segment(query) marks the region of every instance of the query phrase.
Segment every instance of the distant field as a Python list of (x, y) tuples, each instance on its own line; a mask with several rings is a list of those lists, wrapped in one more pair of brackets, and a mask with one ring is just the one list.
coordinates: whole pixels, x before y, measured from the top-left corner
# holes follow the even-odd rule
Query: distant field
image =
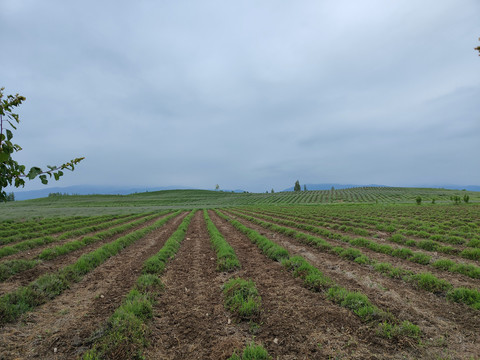
[[(167, 191), (120, 196), (57, 196), (2, 205), (0, 227), (0, 358), (85, 359), (241, 359), (235, 354), (257, 352), (256, 359), (296, 359), (479, 359), (480, 349), (480, 204), (479, 193), (428, 189), (357, 188), (349, 190), (267, 194), (241, 194), (191, 190)], [(469, 195), (469, 203), (453, 204), (451, 197)], [(422, 205), (415, 204), (417, 196), (422, 197)]]
[(151, 211), (169, 208), (183, 208), (222, 207), (252, 205), (318, 204), (353, 204), (357, 203), (370, 204), (414, 204), (419, 195), (422, 199), (422, 205), (429, 205), (434, 200), (436, 204), (452, 204), (451, 196), (459, 196), (462, 200), (465, 195), (469, 195), (469, 203), (480, 203), (480, 192), (463, 191), (439, 189), (414, 188), (366, 187), (337, 190), (308, 191), (292, 192), (266, 193), (232, 193), (219, 191), (197, 190), (173, 190), (141, 193), (128, 195), (106, 195), (54, 196), (45, 198), (0, 204), (0, 220), (41, 216), (80, 216), (110, 214), (125, 214), (135, 212)]

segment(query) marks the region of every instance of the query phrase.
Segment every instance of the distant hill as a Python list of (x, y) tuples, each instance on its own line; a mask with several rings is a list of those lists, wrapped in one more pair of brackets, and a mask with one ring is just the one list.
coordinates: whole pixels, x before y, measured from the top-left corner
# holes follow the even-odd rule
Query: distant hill
[(148, 192), (165, 190), (184, 189), (192, 189), (187, 187), (170, 186), (166, 187), (155, 187), (151, 188), (145, 187), (131, 187), (109, 186), (81, 185), (76, 186), (47, 188), (38, 190), (20, 191), (14, 191), (16, 201), (25, 200), (47, 197), (51, 193), (58, 193), (72, 195), (92, 195), (96, 194), (109, 195), (126, 195), (130, 194)]
[[(77, 185), (79, 186), (59, 187), (46, 188), (38, 190), (14, 191), (16, 201), (42, 198), (47, 197), (51, 193), (57, 193), (71, 195), (127, 195), (131, 194), (169, 190), (190, 190), (194, 189), (190, 187), (176, 186), (152, 187), (143, 187), (133, 186), (129, 187), (113, 186)], [(219, 191), (228, 192), (243, 193), (244, 191), (240, 189), (232, 190), (226, 190), (222, 189)]]
[[(305, 184), (308, 191), (317, 190), (329, 190), (333, 187), (337, 190), (353, 188), (364, 187), (383, 187), (387, 188), (392, 186), (373, 184), (364, 185), (354, 184), (322, 183), (324, 184)], [(414, 188), (427, 188), (438, 189), (459, 190), (476, 191), (480, 191), (480, 186), (476, 185), (435, 185), (428, 184), (424, 185), (415, 186)], [(294, 187), (292, 186), (282, 191), (293, 191)], [(303, 191), (304, 184), (301, 184), (301, 188)]]
[[(42, 198), (47, 197), (51, 193), (56, 193), (72, 195), (127, 195), (131, 194), (169, 190), (192, 190), (193, 188), (180, 186), (148, 187), (130, 186), (132, 187), (111, 186), (79, 185), (78, 186), (60, 187), (48, 187), (38, 190), (14, 191), (16, 201)], [(378, 188), (393, 188), (388, 186), (372, 184), (366, 185), (350, 184), (325, 183), (321, 184), (306, 184), (308, 191), (331, 190), (332, 186), (337, 190), (357, 188), (361, 187)], [(480, 186), (472, 185), (468, 186), (454, 185), (425, 185), (420, 188), (444, 189), (453, 190), (480, 191)], [(220, 192), (229, 193), (242, 193), (246, 191), (240, 189), (233, 190), (225, 189), (221, 189)], [(282, 191), (287, 192), (293, 191), (293, 186)], [(302, 192), (304, 185), (301, 184)]]
[[(349, 184), (328, 183), (324, 183), (322, 184), (305, 184), (307, 188), (307, 190), (311, 191), (316, 190), (329, 190), (333, 187), (338, 190), (351, 188), (364, 187), (389, 187), (384, 185), (371, 184), (367, 185)], [(294, 187), (292, 186), (282, 191), (293, 191)], [(304, 184), (301, 184), (301, 190), (305, 189), (304, 188)]]

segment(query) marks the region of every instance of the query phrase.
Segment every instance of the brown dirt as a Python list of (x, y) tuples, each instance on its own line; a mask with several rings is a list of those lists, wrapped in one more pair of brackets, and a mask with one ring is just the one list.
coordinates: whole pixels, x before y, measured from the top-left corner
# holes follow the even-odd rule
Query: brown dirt
[(292, 277), (280, 264), (269, 259), (242, 234), (225, 221), (212, 213), (211, 217), (219, 229), (234, 248), (242, 264), (242, 269), (239, 273), (242, 277), (253, 278), (262, 297), (263, 311), (259, 322), (261, 325), (255, 340), (262, 342), (272, 356), (277, 359), (321, 359), (330, 358), (369, 359), (381, 358), (386, 359), (410, 357), (412, 352), (416, 353), (415, 348), (402, 348), (399, 343), (390, 342), (376, 336), (374, 331), (349, 311), (326, 300), (324, 295), (312, 292), (304, 288), (301, 281)]
[[(31, 269), (18, 273), (4, 281), (0, 283), (0, 296), (15, 290), (17, 288), (28, 285), (31, 282), (44, 274), (54, 272), (63, 267), (74, 262), (84, 254), (93, 251), (98, 248), (107, 243), (114, 241), (120, 237), (137, 230), (142, 227), (150, 225), (159, 219), (168, 215), (163, 215), (159, 217), (137, 226), (126, 231), (100, 241), (89, 244), (86, 246), (69, 253), (60, 256), (51, 260), (43, 260), (36, 266)], [(58, 243), (54, 243), (52, 246), (58, 245)]]
[(198, 210), (192, 221), (176, 257), (168, 264), (167, 269), (162, 279), (165, 285), (165, 290), (155, 307), (153, 321), (151, 325), (151, 345), (146, 354), (146, 359), (225, 359), (233, 353), (233, 349), (242, 345), (246, 336), (237, 331), (233, 323), (228, 325), (229, 314), (224, 310), (221, 287), (227, 278), (225, 274), (216, 272), (216, 255), (212, 249), (202, 212)]
[[(373, 230), (373, 235), (367, 236), (363, 236), (357, 235), (352, 232), (346, 232), (326, 226), (318, 226), (319, 228), (326, 229), (333, 233), (343, 235), (354, 237), (362, 237), (378, 243), (385, 244), (395, 249), (402, 248), (407, 248), (415, 252), (420, 252), (432, 257), (432, 261), (440, 259), (449, 259), (461, 263), (469, 264), (477, 266), (479, 265), (480, 261), (472, 260), (461, 257), (457, 255), (448, 254), (435, 251), (431, 251), (415, 247), (409, 247), (405, 245), (401, 245), (388, 240), (391, 236), (390, 233)], [(460, 245), (438, 242), (441, 246), (450, 246), (460, 251), (471, 248), (464, 245)], [(271, 213), (266, 213), (267, 216), (275, 217), (281, 219), (292, 220), (291, 218), (285, 215), (275, 215)], [(253, 211), (242, 211), (242, 212), (251, 216), (261, 217), (262, 213)], [(421, 241), (427, 239), (412, 236), (408, 236), (409, 240)], [(437, 271), (441, 274), (445, 272), (432, 267), (427, 267), (430, 272)], [(308, 223), (301, 221), (299, 223), (309, 224)], [(315, 236), (319, 236), (318, 234), (310, 233)], [(336, 240), (325, 239), (329, 241), (334, 241)], [(289, 227), (280, 223), (279, 225)], [(457, 274), (464, 277), (466, 275)], [(477, 279), (479, 284), (480, 284), (480, 279)], [(308, 231), (300, 230), (308, 233)]]
[(468, 359), (480, 355), (480, 316), (479, 312), (461, 304), (449, 303), (444, 299), (426, 291), (414, 289), (402, 281), (385, 277), (367, 267), (341, 259), (334, 255), (324, 253), (300, 243), (293, 239), (266, 229), (238, 217), (237, 220), (259, 232), (284, 247), (293, 255), (301, 255), (335, 281), (350, 290), (360, 291), (368, 296), (371, 301), (382, 309), (387, 309), (400, 319), (406, 319), (420, 326), (425, 335), (422, 339), (422, 345), (419, 349), (422, 358), (429, 358), (436, 359), (447, 356), (454, 359)]
[(144, 261), (151, 256), (159, 251), (168, 237), (174, 232), (187, 213), (183, 214), (171, 220), (161, 228), (144, 237), (108, 260), (83, 278), (79, 283), (73, 284), (71, 288), (53, 300), (41, 306), (34, 311), (25, 315), (21, 322), (7, 325), (0, 330), (0, 359), (74, 359), (90, 345), (89, 339), (92, 334), (113, 312), (121, 303), (123, 297), (133, 286), (140, 273)]
[[(368, 257), (379, 262), (387, 262), (397, 267), (417, 273), (424, 272), (429, 272), (433, 274), (437, 277), (445, 280), (449, 282), (455, 287), (461, 287), (480, 288), (480, 279), (475, 279), (459, 273), (454, 273), (439, 269), (432, 266), (415, 263), (401, 258), (379, 253), (364, 247), (355, 247), (357, 248)], [(329, 239), (323, 238), (328, 242), (334, 246), (351, 247), (351, 245), (340, 240)], [(436, 258), (448, 258), (460, 263), (470, 263), (475, 264), (475, 261), (468, 261), (462, 258), (451, 256), (445, 256), (441, 255)], [(314, 236), (320, 236), (317, 234), (289, 226), (278, 224), (278, 225), (296, 230)], [(411, 249), (412, 251), (422, 253), (432, 256), (433, 252), (427, 252), (420, 249)], [(368, 237), (364, 237), (370, 240), (378, 243), (387, 243), (379, 239)], [(403, 247), (396, 244), (388, 243), (387, 244), (393, 248), (400, 248)], [(338, 231), (336, 233), (346, 234)], [(267, 220), (263, 220), (267, 222), (272, 222)]]

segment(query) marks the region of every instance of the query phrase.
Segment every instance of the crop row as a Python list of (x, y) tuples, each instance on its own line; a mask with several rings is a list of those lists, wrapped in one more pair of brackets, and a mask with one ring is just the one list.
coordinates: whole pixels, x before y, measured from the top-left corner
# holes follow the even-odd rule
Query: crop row
[(364, 321), (370, 323), (376, 324), (378, 333), (383, 336), (388, 337), (406, 336), (417, 338), (420, 334), (420, 329), (415, 325), (407, 321), (399, 322), (392, 314), (380, 309), (371, 303), (367, 296), (359, 292), (353, 292), (346, 289), (335, 283), (333, 279), (327, 277), (318, 269), (310, 264), (307, 260), (299, 256), (290, 256), (287, 250), (276, 243), (263, 236), (253, 229), (247, 227), (238, 221), (229, 217), (218, 210), (217, 214), (229, 222), (237, 229), (243, 233), (255, 244), (256, 244), (265, 255), (273, 260), (278, 261), (285, 267), (292, 272), (295, 277), (299, 277), (303, 280), (306, 287), (314, 291), (326, 293), (327, 298), (335, 303), (350, 310)]
[(109, 258), (137, 241), (147, 234), (162, 226), (170, 219), (178, 214), (178, 210), (177, 212), (158, 220), (154, 224), (142, 228), (119, 238), (112, 242), (108, 243), (93, 251), (83, 255), (74, 263), (63, 268), (53, 273), (43, 275), (28, 285), (17, 289), (0, 297), (0, 324), (15, 321), (19, 316), (52, 299), (59, 295), (73, 283), (79, 282), (84, 276), (104, 262)]
[[(257, 214), (260, 218), (285, 225), (290, 227), (297, 228), (319, 234), (329, 239), (336, 240), (349, 243), (354, 246), (367, 248), (373, 251), (395, 257), (401, 258), (408, 261), (424, 265), (428, 265), (448, 271), (465, 275), (472, 278), (480, 278), (480, 267), (470, 264), (457, 263), (452, 260), (444, 259), (439, 259), (435, 261), (428, 255), (422, 252), (414, 252), (407, 248), (400, 247), (396, 248), (386, 244), (380, 244), (372, 240), (364, 238), (354, 238), (331, 231), (327, 229), (316, 226), (301, 221), (288, 220), (281, 218)], [(480, 259), (480, 249), (466, 249), (459, 253), (460, 256), (474, 260)], [(434, 250), (427, 248), (426, 242), (419, 242), (419, 247), (423, 247), (430, 251)], [(392, 238), (394, 242), (400, 235), (394, 235)], [(451, 265), (446, 267), (446, 262)], [(239, 215), (244, 213), (237, 212)], [(437, 250), (441, 249), (437, 246)], [(452, 253), (450, 250), (448, 253)]]
[[(18, 273), (32, 268), (39, 264), (41, 260), (51, 260), (55, 258), (72, 252), (88, 245), (101, 241), (145, 223), (165, 213), (167, 211), (160, 213), (142, 217), (138, 220), (107, 229), (92, 236), (86, 236), (80, 239), (71, 241), (64, 244), (43, 250), (35, 259), (17, 259), (5, 261), (0, 264), (0, 281), (3, 281)], [(96, 227), (88, 227), (88, 231), (95, 231), (92, 229), (107, 227), (113, 223), (108, 222)], [(126, 219), (122, 219), (113, 222), (118, 222), (123, 223)], [(130, 218), (137, 218), (139, 215), (134, 215)]]
[[(401, 279), (409, 283), (413, 283), (418, 287), (439, 295), (446, 293), (447, 298), (453, 301), (467, 304), (473, 308), (480, 310), (480, 292), (475, 289), (471, 289), (463, 287), (458, 288), (454, 288), (453, 285), (442, 279), (439, 279), (430, 273), (417, 273), (397, 267), (385, 262), (380, 263), (370, 258), (359, 250), (352, 248), (344, 248), (340, 246), (334, 246), (323, 239), (286, 227), (267, 222), (239, 213), (235, 214), (268, 229), (293, 237), (299, 241), (314, 246), (320, 250), (334, 254), (342, 258), (361, 264), (369, 266), (373, 266), (373, 269), (387, 276)], [(367, 241), (369, 240), (359, 238), (349, 242), (358, 245), (363, 240)], [(376, 244), (372, 242), (369, 244)]]
[(114, 358), (118, 356), (124, 358), (142, 358), (143, 349), (148, 343), (146, 330), (148, 321), (153, 315), (153, 306), (164, 285), (158, 276), (163, 273), (167, 263), (175, 256), (185, 236), (187, 229), (195, 211), (192, 211), (182, 222), (175, 232), (171, 235), (159, 252), (145, 261), (142, 270), (142, 275), (138, 278), (134, 288), (127, 295), (122, 304), (109, 319), (102, 336), (97, 339), (90, 350), (83, 354), (83, 360)]
[[(308, 207), (296, 207), (292, 208), (282, 208), (273, 210), (264, 208), (260, 209), (250, 209), (253, 211), (269, 214), (301, 218), (305, 221), (310, 221), (317, 222), (319, 225), (342, 231), (354, 231), (357, 235), (366, 236), (371, 235), (375, 230), (401, 234), (407, 236), (413, 236), (451, 244), (464, 244), (469, 247), (480, 247), (480, 238), (478, 235), (480, 228), (474, 221), (476, 215), (472, 214), (471, 221), (462, 221), (460, 225), (455, 221), (450, 220), (444, 223), (433, 222), (429, 221), (409, 220), (407, 224), (402, 224), (386, 218), (384, 213), (377, 213), (377, 217), (368, 217), (360, 215), (356, 218), (347, 209), (341, 214), (333, 210)], [(460, 226), (455, 227), (452, 222)]]
[(44, 245), (72, 237), (77, 236), (107, 228), (108, 227), (123, 223), (142, 216), (146, 216), (149, 214), (138, 214), (115, 220), (106, 220), (103, 222), (93, 225), (87, 225), (64, 233), (56, 237), (50, 236), (46, 236), (22, 241), (15, 244), (0, 248), (0, 258), (18, 253), (19, 252), (32, 249)]
[(110, 215), (103, 216), (95, 217), (90, 217), (82, 219), (77, 220), (73, 222), (62, 224), (64, 223), (58, 224), (62, 221), (61, 218), (57, 218), (57, 222), (56, 222), (45, 228), (41, 230), (37, 230), (28, 228), (25, 228), (24, 231), (18, 232), (10, 236), (1, 238), (0, 241), (0, 245), (3, 245), (23, 240), (41, 237), (42, 236), (65, 232), (71, 230), (76, 229), (80, 227), (99, 223), (113, 219), (118, 218), (118, 216)]

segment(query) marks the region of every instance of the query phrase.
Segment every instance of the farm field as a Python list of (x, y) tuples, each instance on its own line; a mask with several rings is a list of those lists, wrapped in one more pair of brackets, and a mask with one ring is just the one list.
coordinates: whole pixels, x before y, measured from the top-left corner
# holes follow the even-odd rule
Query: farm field
[(61, 199), (41, 199), (5, 206), (17, 216), (30, 204), (36, 211), (0, 221), (0, 359), (157, 359), (240, 359), (255, 351), (257, 358), (291, 359), (480, 359), (480, 205), (474, 201), (468, 204), (454, 205), (449, 201), (418, 206), (412, 201), (386, 203), (380, 202), (327, 204), (297, 201), (274, 204), (263, 202), (248, 205), (224, 204), (223, 194), (213, 193), (188, 201), (188, 194), (202, 194), (185, 191), (170, 205), (152, 203), (156, 195), (136, 194), (140, 202), (122, 205), (117, 197), (108, 207), (95, 197), (65, 197)]

